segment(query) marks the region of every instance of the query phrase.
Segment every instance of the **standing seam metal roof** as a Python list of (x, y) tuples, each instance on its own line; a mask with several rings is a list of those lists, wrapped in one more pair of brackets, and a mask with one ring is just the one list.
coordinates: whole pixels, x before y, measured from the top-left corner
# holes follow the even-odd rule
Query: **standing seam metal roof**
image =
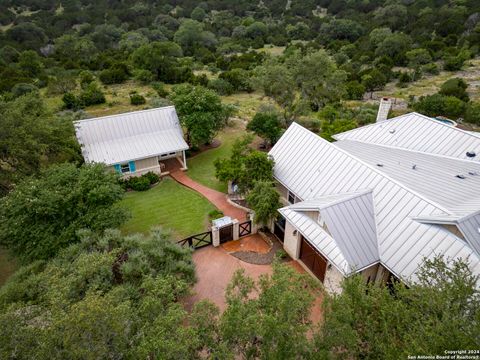
[[(475, 252), (462, 240), (440, 226), (419, 223), (412, 218), (424, 215), (448, 215), (448, 210), (396, 181), (382, 172), (300, 126), (293, 123), (269, 153), (275, 160), (274, 176), (302, 199), (313, 199), (328, 195), (352, 192), (368, 189), (372, 190), (377, 232), (379, 254), (381, 262), (397, 276), (407, 281), (415, 278), (415, 273), (425, 257), (430, 258), (438, 254), (453, 258), (460, 257), (470, 259), (472, 271), (480, 274), (480, 260)], [(345, 221), (342, 226), (350, 226)]]
[(87, 162), (93, 162), (104, 163), (108, 165), (151, 157), (166, 153), (179, 151), (188, 149), (188, 146), (183, 138), (183, 134), (174, 106), (165, 107), (78, 121), (74, 123), (77, 138), (82, 147), (82, 154)]

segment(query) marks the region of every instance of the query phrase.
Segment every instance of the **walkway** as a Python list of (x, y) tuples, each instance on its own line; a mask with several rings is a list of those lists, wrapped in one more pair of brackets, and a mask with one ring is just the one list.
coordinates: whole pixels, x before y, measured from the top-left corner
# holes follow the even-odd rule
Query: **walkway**
[(212, 189), (205, 186), (196, 182), (189, 177), (188, 177), (186, 173), (178, 168), (170, 169), (170, 176), (178, 182), (183, 185), (194, 190), (202, 195), (206, 198), (220, 210), (225, 216), (229, 216), (233, 219), (238, 219), (239, 221), (243, 221), (247, 219), (247, 215), (245, 211), (232, 205), (227, 201), (226, 194)]

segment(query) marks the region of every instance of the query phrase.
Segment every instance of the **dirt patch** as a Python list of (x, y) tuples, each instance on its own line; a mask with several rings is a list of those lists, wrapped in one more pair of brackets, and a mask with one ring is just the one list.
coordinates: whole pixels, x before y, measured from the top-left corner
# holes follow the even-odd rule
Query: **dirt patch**
[[(270, 265), (275, 258), (276, 252), (283, 249), (282, 245), (271, 233), (260, 233), (263, 238), (271, 244), (270, 251), (266, 253), (262, 253), (251, 251), (240, 251), (229, 253), (233, 256), (243, 261), (251, 264), (260, 265)], [(287, 255), (281, 259), (281, 262), (288, 262), (292, 259)]]

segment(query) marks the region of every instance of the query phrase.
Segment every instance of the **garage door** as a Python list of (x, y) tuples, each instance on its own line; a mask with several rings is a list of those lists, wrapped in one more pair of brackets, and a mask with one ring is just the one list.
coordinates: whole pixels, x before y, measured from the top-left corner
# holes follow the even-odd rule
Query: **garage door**
[(324, 281), (327, 265), (327, 260), (301, 235), (301, 240), (300, 259), (310, 270), (315, 276), (323, 282)]

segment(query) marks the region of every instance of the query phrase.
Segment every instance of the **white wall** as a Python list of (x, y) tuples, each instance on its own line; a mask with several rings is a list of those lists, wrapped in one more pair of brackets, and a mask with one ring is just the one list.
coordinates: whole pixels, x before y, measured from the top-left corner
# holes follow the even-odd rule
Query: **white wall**
[(333, 265), (327, 265), (327, 268), (324, 280), (324, 286), (327, 291), (331, 294), (339, 294), (342, 292), (341, 283), (343, 281), (344, 277)]
[(284, 247), (285, 250), (289, 255), (292, 259), (298, 260), (299, 256), (300, 246), (300, 235), (297, 231), (296, 235), (293, 235), (295, 229), (287, 220), (285, 228)]

